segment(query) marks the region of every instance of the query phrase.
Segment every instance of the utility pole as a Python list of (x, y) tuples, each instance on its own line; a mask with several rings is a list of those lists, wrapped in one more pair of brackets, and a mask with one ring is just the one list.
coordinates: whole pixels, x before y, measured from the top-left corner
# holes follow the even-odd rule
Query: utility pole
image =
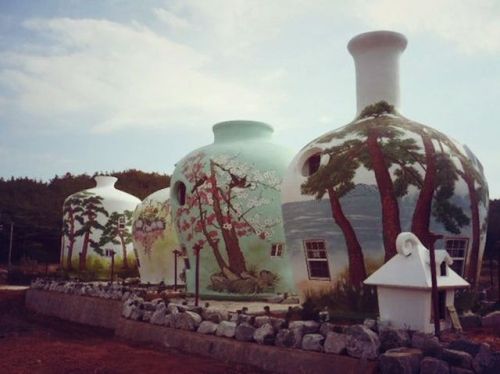
[(11, 267), (11, 259), (12, 253), (13, 237), (14, 223), (11, 219), (10, 226), (10, 239), (9, 244), (8, 263), (8, 268), (10, 271)]
[(200, 255), (200, 251), (202, 247), (197, 244), (195, 244), (193, 248), (195, 253), (196, 258), (195, 271), (195, 306), (199, 306), (199, 275)]
[(174, 255), (174, 291), (177, 291), (177, 286), (178, 268), (178, 256), (179, 256), (181, 252), (177, 249), (176, 249), (173, 251)]

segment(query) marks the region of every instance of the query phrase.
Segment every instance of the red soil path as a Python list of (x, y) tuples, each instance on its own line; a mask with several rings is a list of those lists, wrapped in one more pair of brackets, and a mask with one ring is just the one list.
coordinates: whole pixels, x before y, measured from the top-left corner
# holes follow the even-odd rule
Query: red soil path
[(186, 354), (172, 350), (162, 350), (146, 345), (134, 345), (114, 338), (111, 331), (84, 326), (34, 314), (24, 309), (24, 292), (20, 291), (0, 291), (0, 374), (19, 373), (55, 373), (94, 373), (98, 374), (127, 373), (141, 374), (146, 373), (177, 373), (181, 374), (202, 373), (243, 373), (247, 374), (263, 372), (256, 369), (240, 366), (232, 366), (224, 362)]

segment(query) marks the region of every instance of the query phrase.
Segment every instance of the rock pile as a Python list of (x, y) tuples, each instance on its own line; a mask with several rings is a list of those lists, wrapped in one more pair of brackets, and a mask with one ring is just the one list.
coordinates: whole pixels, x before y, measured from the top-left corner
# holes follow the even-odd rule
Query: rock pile
[(126, 300), (133, 295), (137, 294), (141, 291), (130, 286), (126, 286), (117, 283), (101, 282), (56, 281), (39, 278), (31, 282), (31, 288), (36, 289), (58, 292), (75, 295), (95, 297), (114, 300)]

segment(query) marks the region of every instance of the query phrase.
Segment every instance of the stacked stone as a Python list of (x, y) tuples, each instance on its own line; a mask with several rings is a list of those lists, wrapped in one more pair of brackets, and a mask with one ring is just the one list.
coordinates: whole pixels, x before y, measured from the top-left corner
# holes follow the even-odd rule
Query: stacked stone
[[(419, 373), (423, 374), (438, 373), (472, 374), (477, 373), (500, 373), (500, 352), (492, 352), (488, 344), (484, 343), (476, 343), (463, 339), (456, 340), (446, 344), (442, 343), (434, 336), (416, 332), (410, 335), (397, 330), (387, 330), (391, 332), (380, 333), (382, 346), (386, 343), (388, 348), (379, 358), (381, 373)], [(397, 342), (401, 343), (401, 347), (389, 348)], [(382, 337), (384, 333), (386, 340)]]
[(229, 312), (208, 307), (198, 307), (182, 302), (167, 302), (160, 298), (150, 301), (145, 301), (142, 297), (132, 296), (124, 302), (122, 316), (125, 318), (183, 330), (197, 331), (198, 333), (236, 339), (243, 342), (254, 342), (258, 344), (300, 349), (311, 351), (342, 354), (374, 360), (378, 357), (380, 342), (377, 334), (365, 326), (361, 325), (347, 327), (313, 321), (293, 321), (287, 324), (285, 319), (266, 315), (260, 316), (251, 315), (241, 312)]
[(31, 288), (36, 289), (75, 295), (95, 297), (114, 300), (127, 300), (131, 295), (140, 293), (142, 291), (131, 287), (122, 285), (117, 283), (103, 282), (89, 282), (67, 281), (58, 281), (38, 278), (31, 283)]

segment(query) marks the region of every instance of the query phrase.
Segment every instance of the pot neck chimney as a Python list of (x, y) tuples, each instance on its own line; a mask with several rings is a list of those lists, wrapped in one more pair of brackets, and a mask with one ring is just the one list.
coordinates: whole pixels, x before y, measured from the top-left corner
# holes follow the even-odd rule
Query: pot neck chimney
[(357, 110), (357, 116), (367, 106), (380, 101), (385, 101), (392, 105), (398, 110), (400, 103), (399, 72), (399, 57), (406, 47), (407, 43), (405, 36), (399, 33), (390, 31), (375, 31), (358, 35), (351, 39), (347, 47), (355, 62), (356, 74)]
[(112, 176), (98, 176), (94, 177), (94, 179), (96, 182), (96, 187), (103, 188), (109, 187), (113, 187), (115, 184), (117, 180), (117, 178)]
[(268, 139), (271, 137), (274, 130), (271, 126), (265, 123), (255, 121), (243, 120), (235, 120), (233, 121), (229, 121), (218, 123), (213, 126), (214, 138), (214, 143), (219, 143), (235, 141), (243, 141), (255, 139)]

